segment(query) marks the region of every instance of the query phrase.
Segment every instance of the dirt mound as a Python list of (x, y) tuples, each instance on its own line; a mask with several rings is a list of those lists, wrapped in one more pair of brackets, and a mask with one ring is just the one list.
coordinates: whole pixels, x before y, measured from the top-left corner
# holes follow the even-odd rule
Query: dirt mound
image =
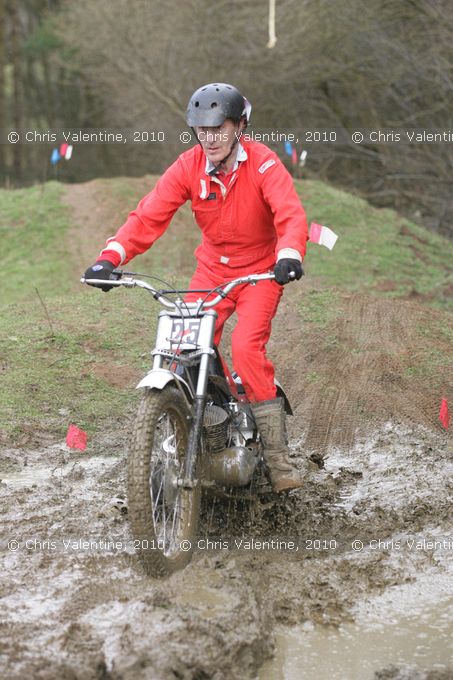
[[(322, 452), (331, 446), (352, 446), (356, 438), (371, 428), (388, 421), (417, 424), (441, 432), (442, 428), (438, 420), (439, 409), (442, 397), (453, 399), (453, 364), (451, 350), (453, 320), (448, 315), (404, 301), (356, 295), (337, 295), (333, 318), (321, 331), (318, 325), (304, 322), (304, 297), (317, 292), (314, 288), (304, 291), (302, 287), (285, 291), (284, 301), (274, 323), (269, 352), (274, 357), (279, 377), (288, 390), (297, 420), (292, 429), (293, 437), (298, 438), (307, 450)], [(289, 317), (292, 328), (287, 327)]]
[(141, 197), (150, 191), (158, 178), (152, 177), (128, 178), (125, 182), (122, 178), (108, 179), (96, 179), (84, 183), (67, 185), (65, 194), (63, 199), (69, 210), (72, 226), (67, 236), (68, 250), (71, 254), (72, 263), (75, 275), (79, 275), (98, 254), (106, 239), (114, 234)]
[[(72, 226), (67, 235), (67, 249), (71, 256), (73, 275), (75, 281), (100, 252), (107, 238), (115, 234), (142, 197), (151, 191), (157, 180), (158, 176), (147, 176), (142, 178), (97, 179), (81, 184), (68, 185), (63, 199), (69, 210)], [(177, 212), (165, 236), (165, 241), (159, 240), (151, 249), (159, 264), (159, 275), (165, 269), (171, 269), (189, 278), (194, 269), (195, 261), (192, 254), (200, 240), (198, 229), (194, 223), (191, 210), (187, 206)]]

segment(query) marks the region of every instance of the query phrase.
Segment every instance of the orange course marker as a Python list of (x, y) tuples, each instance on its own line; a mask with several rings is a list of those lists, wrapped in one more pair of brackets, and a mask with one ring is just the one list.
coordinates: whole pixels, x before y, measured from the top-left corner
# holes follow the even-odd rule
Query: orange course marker
[(443, 398), (441, 404), (439, 415), (439, 419), (446, 430), (448, 430), (449, 424), (449, 416), (448, 403), (446, 398)]
[(66, 439), (66, 443), (69, 448), (73, 448), (78, 449), (84, 451), (87, 445), (87, 433), (81, 430), (74, 425), (70, 424), (67, 432)]

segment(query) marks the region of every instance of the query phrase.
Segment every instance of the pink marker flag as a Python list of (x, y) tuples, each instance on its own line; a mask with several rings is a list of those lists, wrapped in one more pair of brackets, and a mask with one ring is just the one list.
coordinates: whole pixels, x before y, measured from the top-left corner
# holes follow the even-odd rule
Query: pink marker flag
[(294, 146), (292, 149), (292, 163), (295, 165), (297, 165), (298, 161), (298, 157), (296, 148)]
[(60, 147), (59, 152), (61, 157), (65, 157), (65, 155), (67, 151), (68, 145), (67, 143), (64, 143), (60, 145)]
[(443, 398), (441, 404), (439, 415), (439, 419), (446, 430), (448, 430), (449, 424), (449, 415), (448, 404), (447, 399)]
[(317, 243), (326, 247), (330, 250), (333, 248), (338, 238), (338, 236), (329, 228), (325, 226), (312, 222), (310, 226), (309, 235), (309, 240), (314, 243)]
[(74, 425), (70, 424), (67, 432), (66, 439), (66, 443), (69, 448), (73, 448), (78, 449), (84, 451), (87, 445), (87, 433), (81, 430)]

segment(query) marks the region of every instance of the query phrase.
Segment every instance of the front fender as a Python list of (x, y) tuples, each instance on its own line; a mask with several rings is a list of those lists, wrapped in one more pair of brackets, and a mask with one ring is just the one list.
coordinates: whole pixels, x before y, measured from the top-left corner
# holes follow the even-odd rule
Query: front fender
[(136, 387), (136, 389), (143, 388), (152, 388), (162, 390), (165, 386), (171, 382), (174, 382), (179, 389), (181, 389), (186, 399), (189, 406), (190, 406), (194, 396), (188, 383), (180, 376), (166, 369), (153, 369), (140, 381)]

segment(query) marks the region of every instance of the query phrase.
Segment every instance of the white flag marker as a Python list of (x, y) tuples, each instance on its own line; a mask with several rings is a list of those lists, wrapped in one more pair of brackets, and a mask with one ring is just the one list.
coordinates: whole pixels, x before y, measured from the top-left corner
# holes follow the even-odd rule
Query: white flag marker
[(310, 226), (309, 236), (309, 240), (314, 243), (317, 243), (326, 247), (330, 250), (332, 250), (338, 238), (338, 236), (329, 228), (325, 226), (312, 222)]

